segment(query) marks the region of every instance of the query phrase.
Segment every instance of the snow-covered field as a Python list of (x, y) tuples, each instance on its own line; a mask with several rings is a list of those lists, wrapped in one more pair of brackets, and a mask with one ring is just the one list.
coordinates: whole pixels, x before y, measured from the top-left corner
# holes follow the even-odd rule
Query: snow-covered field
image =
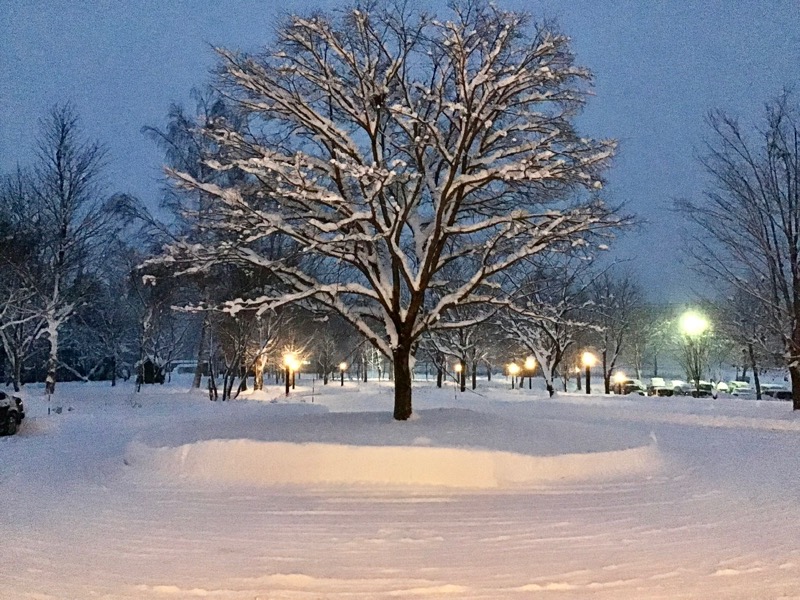
[(0, 599), (163, 599), (206, 598), (275, 600), (405, 598), (595, 598), (599, 599), (688, 598), (800, 598), (800, 417), (792, 414), (789, 402), (559, 395), (549, 400), (542, 391), (509, 390), (503, 380), (463, 394), (421, 382), (415, 390), (415, 418), (403, 423), (391, 420), (392, 388), (378, 383), (321, 386), (304, 379), (287, 401), (279, 389), (227, 403), (213, 403), (182, 381), (133, 393), (133, 385), (61, 384), (57, 401), (65, 411), (49, 415), (39, 387), (24, 390), (28, 416), (18, 436), (0, 439)]

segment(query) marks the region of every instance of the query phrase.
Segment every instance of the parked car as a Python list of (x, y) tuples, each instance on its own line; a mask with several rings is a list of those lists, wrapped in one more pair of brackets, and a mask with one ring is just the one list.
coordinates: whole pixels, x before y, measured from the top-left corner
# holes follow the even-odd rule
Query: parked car
[(660, 377), (652, 377), (650, 383), (647, 387), (647, 395), (650, 396), (669, 397), (674, 395), (675, 391), (673, 386), (664, 379)]
[(755, 390), (750, 384), (749, 382), (739, 381), (728, 381), (729, 392), (734, 396), (750, 396), (755, 394)]
[(613, 388), (615, 393), (624, 395), (631, 394), (645, 395), (647, 388), (639, 379), (625, 379), (621, 381), (615, 381)]
[(692, 382), (690, 385), (691, 387), (689, 394), (693, 397), (712, 397), (715, 393), (714, 385), (707, 381), (700, 380), (700, 381), (696, 383)]
[(0, 391), (0, 435), (12, 435), (16, 433), (21, 422), (25, 416), (23, 403), (20, 398)]
[(788, 389), (784, 386), (779, 384), (761, 384), (762, 395), (765, 396), (781, 400), (792, 400), (792, 391)]
[(693, 384), (686, 382), (687, 381), (673, 379), (667, 382), (667, 386), (673, 390), (673, 395), (686, 395), (690, 394), (693, 388)]

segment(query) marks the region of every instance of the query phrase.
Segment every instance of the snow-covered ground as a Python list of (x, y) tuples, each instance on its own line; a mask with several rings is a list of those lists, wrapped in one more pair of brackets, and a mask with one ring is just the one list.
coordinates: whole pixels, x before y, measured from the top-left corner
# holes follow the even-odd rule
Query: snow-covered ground
[(407, 598), (595, 598), (599, 599), (688, 598), (800, 598), (800, 421), (787, 402), (719, 399), (689, 399), (561, 395), (549, 400), (542, 391), (509, 390), (503, 380), (463, 394), (421, 382), (415, 390), (415, 418), (402, 424), (391, 419), (391, 387), (378, 383), (319, 386), (305, 379), (287, 400), (280, 389), (226, 403), (213, 403), (182, 381), (134, 393), (132, 385), (61, 384), (58, 401), (64, 412), (49, 415), (39, 387), (24, 390), (28, 416), (18, 436), (0, 439), (0, 599), (162, 599), (205, 598), (273, 600)]

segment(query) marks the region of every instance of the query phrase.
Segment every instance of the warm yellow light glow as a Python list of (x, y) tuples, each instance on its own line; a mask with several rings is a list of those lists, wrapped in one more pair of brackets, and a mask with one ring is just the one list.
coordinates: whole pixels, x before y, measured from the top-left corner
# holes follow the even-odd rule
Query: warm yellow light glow
[(508, 366), (508, 370), (509, 374), (513, 376), (518, 374), (520, 370), (520, 367), (515, 363), (510, 363)]
[(627, 377), (624, 372), (618, 371), (614, 374), (614, 379), (616, 383), (620, 384), (624, 382), (627, 378)]
[(342, 362), (339, 364), (339, 368), (342, 372), (343, 371), (347, 370), (348, 366), (346, 362)]
[(297, 371), (300, 369), (301, 365), (300, 361), (294, 353), (286, 353), (283, 358), (283, 362), (285, 367), (289, 368), (290, 371)]
[(582, 354), (582, 362), (585, 367), (591, 367), (595, 365), (596, 361), (596, 357), (590, 352), (587, 351)]
[(689, 311), (680, 316), (679, 326), (682, 333), (690, 337), (702, 335), (709, 328), (709, 321), (702, 315), (694, 311)]
[(462, 370), (462, 365), (459, 363), (458, 363), (454, 365), (454, 370), (456, 373), (460, 373)]
[(528, 356), (530, 357), (527, 357), (524, 364), (526, 370), (531, 371), (536, 367), (536, 361), (534, 357), (532, 356)]

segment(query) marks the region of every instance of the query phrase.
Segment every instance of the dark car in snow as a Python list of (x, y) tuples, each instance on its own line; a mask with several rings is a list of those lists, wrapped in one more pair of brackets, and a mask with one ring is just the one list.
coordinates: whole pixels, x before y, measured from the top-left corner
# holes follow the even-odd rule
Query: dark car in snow
[(0, 435), (12, 435), (16, 433), (21, 422), (25, 416), (23, 403), (20, 398), (0, 391)]

